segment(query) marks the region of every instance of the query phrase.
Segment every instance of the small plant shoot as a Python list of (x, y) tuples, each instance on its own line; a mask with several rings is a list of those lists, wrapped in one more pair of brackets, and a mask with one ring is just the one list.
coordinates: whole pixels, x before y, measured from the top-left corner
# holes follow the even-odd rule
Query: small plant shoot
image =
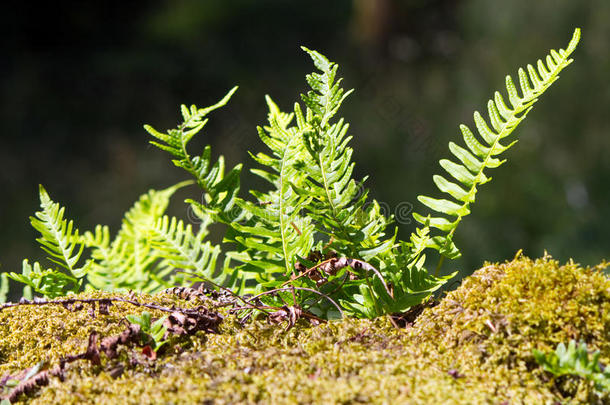
[(133, 324), (138, 324), (141, 328), (141, 332), (143, 336), (143, 340), (145, 344), (152, 342), (154, 351), (157, 351), (168, 341), (163, 339), (168, 329), (163, 325), (167, 317), (160, 318), (153, 322), (152, 322), (150, 313), (144, 310), (140, 316), (132, 315), (126, 316), (127, 320)]
[(610, 371), (599, 363), (600, 351), (593, 352), (590, 358), (586, 343), (581, 342), (578, 344), (572, 339), (567, 346), (563, 343), (559, 343), (555, 351), (547, 354), (535, 349), (533, 353), (536, 360), (544, 370), (550, 373), (555, 377), (570, 375), (580, 377), (593, 383), (596, 391), (603, 392), (610, 392)]

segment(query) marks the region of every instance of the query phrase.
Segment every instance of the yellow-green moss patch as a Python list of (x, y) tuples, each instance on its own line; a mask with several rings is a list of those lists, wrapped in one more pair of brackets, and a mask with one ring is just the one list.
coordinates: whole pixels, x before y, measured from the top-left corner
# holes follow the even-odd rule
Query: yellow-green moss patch
[[(511, 262), (498, 265), (489, 264), (465, 279), (462, 285), (442, 299), (440, 305), (425, 310), (411, 329), (395, 330), (387, 319), (365, 320), (350, 319), (313, 326), (302, 320), (290, 331), (258, 319), (241, 329), (230, 316), (216, 334), (198, 334), (178, 341), (155, 362), (133, 366), (126, 364), (124, 373), (118, 378), (110, 377), (110, 364), (93, 367), (83, 360), (68, 365), (65, 382), (53, 377), (48, 385), (22, 401), (32, 403), (157, 403), (162, 404), (211, 403), (438, 403), (461, 404), (484, 403), (584, 403), (609, 401), (609, 397), (597, 397), (588, 384), (575, 378), (555, 383), (537, 366), (532, 355), (533, 348), (550, 352), (560, 341), (583, 340), (590, 348), (600, 350), (602, 363), (610, 361), (610, 280), (597, 269), (584, 269), (572, 263), (562, 266), (547, 257), (534, 261), (521, 257)], [(46, 357), (52, 362), (63, 355), (83, 352), (89, 332), (94, 329), (103, 335), (121, 332), (120, 320), (126, 313), (141, 313), (142, 308), (121, 304), (112, 306), (110, 315), (91, 317), (86, 311), (70, 312), (60, 306), (20, 307), (0, 312), (0, 352), (2, 359), (0, 374), (23, 369)], [(138, 297), (142, 301), (186, 305), (168, 295)]]

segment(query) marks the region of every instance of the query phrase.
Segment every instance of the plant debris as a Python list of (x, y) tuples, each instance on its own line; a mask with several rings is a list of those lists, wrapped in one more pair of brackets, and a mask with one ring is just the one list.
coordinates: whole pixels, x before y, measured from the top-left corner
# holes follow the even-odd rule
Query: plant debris
[[(63, 381), (66, 364), (81, 360), (87, 360), (93, 365), (98, 366), (102, 365), (100, 353), (104, 353), (108, 359), (116, 359), (119, 355), (118, 347), (123, 346), (131, 346), (138, 345), (141, 339), (141, 329), (140, 325), (129, 322), (123, 318), (122, 322), (127, 324), (124, 330), (118, 335), (103, 337), (100, 342), (100, 334), (94, 330), (90, 332), (86, 351), (75, 355), (68, 355), (60, 359), (58, 364), (51, 368), (39, 371), (40, 366), (31, 367), (13, 375), (7, 374), (0, 381), (0, 391), (9, 391), (6, 395), (0, 397), (0, 401), (4, 399), (13, 402), (22, 394), (26, 395), (43, 386), (48, 385), (50, 377), (58, 377)], [(191, 335), (199, 331), (210, 333), (216, 333), (223, 316), (204, 307), (200, 306), (194, 308), (166, 307), (150, 303), (143, 303), (127, 298), (114, 297), (110, 298), (73, 298), (53, 300), (36, 299), (32, 300), (22, 300), (17, 303), (7, 303), (0, 306), (0, 311), (4, 309), (30, 305), (38, 306), (49, 305), (59, 305), (71, 312), (83, 310), (88, 303), (90, 308), (88, 312), (92, 319), (96, 317), (96, 312), (101, 315), (109, 315), (109, 309), (113, 302), (121, 302), (166, 312), (171, 312), (164, 323), (167, 327), (167, 333), (178, 335)], [(143, 355), (152, 361), (156, 360), (156, 353), (146, 344), (142, 350)], [(117, 377), (123, 373), (124, 366), (117, 366), (108, 371)], [(130, 366), (141, 364), (137, 359), (130, 357)]]

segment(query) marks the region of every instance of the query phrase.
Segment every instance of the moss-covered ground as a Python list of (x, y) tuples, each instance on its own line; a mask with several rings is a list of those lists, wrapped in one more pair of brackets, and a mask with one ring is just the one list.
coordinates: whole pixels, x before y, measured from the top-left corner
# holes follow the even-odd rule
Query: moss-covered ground
[[(138, 347), (123, 347), (118, 357), (111, 359), (101, 356), (101, 366), (83, 359), (67, 364), (64, 379), (50, 377), (48, 384), (18, 398), (22, 403), (45, 404), (101, 403), (116, 404), (316, 403), (501, 404), (610, 403), (610, 396), (596, 393), (589, 383), (576, 377), (552, 378), (536, 364), (531, 350), (552, 351), (558, 343), (572, 339), (585, 341), (590, 349), (601, 351), (600, 363), (610, 362), (610, 281), (601, 268), (587, 269), (572, 263), (561, 265), (547, 257), (534, 261), (521, 257), (505, 264), (488, 264), (463, 281), (460, 287), (442, 298), (439, 305), (425, 309), (411, 327), (395, 329), (388, 319), (334, 321), (314, 326), (302, 319), (292, 328), (270, 324), (263, 319), (251, 322), (241, 328), (230, 315), (220, 326), (218, 333), (197, 332), (194, 336), (175, 337), (155, 361), (145, 356)], [(113, 303), (107, 315), (98, 312), (70, 311), (59, 305), (21, 306), (0, 310), (0, 375), (15, 374), (44, 360), (49, 367), (57, 363), (61, 357), (86, 352), (89, 334), (95, 330), (102, 336), (117, 334), (125, 329), (124, 315), (141, 313), (143, 308), (125, 303)], [(161, 294), (154, 296), (139, 296), (137, 300), (164, 305), (192, 306), (200, 303), (182, 301), (174, 296)], [(111, 296), (103, 293), (87, 293), (80, 297)], [(146, 309), (156, 317), (162, 312)]]

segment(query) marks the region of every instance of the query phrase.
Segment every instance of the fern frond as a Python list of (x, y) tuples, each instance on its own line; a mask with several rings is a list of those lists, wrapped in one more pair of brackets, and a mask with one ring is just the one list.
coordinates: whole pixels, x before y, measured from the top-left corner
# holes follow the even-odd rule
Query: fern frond
[[(121, 274), (118, 280), (123, 281), (122, 288), (131, 288), (146, 291), (155, 291), (165, 286), (161, 280), (172, 271), (166, 266), (158, 267), (158, 255), (153, 251), (151, 230), (157, 221), (164, 214), (169, 202), (171, 195), (181, 187), (191, 182), (184, 182), (163, 190), (151, 190), (146, 194), (140, 197), (139, 201), (126, 213), (121, 229), (118, 234), (118, 239), (127, 245), (126, 251), (130, 254), (131, 265), (128, 273)], [(136, 284), (132, 287), (125, 285), (127, 282)]]
[(129, 209), (125, 215), (121, 229), (119, 233), (125, 235), (128, 239), (135, 240), (147, 236), (147, 233), (164, 213), (168, 206), (172, 195), (179, 189), (193, 183), (190, 181), (184, 181), (162, 190), (149, 190), (149, 192), (139, 197), (138, 201)]
[(82, 239), (85, 246), (92, 249), (91, 254), (92, 262), (90, 270), (87, 277), (88, 285), (97, 289), (110, 291), (115, 288), (113, 281), (116, 277), (114, 275), (123, 269), (127, 262), (122, 260), (126, 259), (124, 255), (117, 251), (117, 247), (126, 247), (122, 244), (116, 243), (112, 247), (109, 226), (96, 225), (94, 232), (86, 231), (83, 235)]
[(452, 240), (455, 231), (462, 219), (470, 213), (470, 205), (475, 202), (475, 197), (479, 186), (491, 180), (483, 171), (488, 168), (496, 168), (506, 161), (496, 158), (515, 144), (516, 140), (507, 143), (503, 142), (525, 118), (537, 100), (559, 76), (560, 72), (573, 61), (569, 57), (577, 46), (580, 36), (580, 30), (576, 29), (567, 49), (552, 50), (546, 58), (546, 64), (538, 59), (537, 69), (529, 64), (526, 69), (520, 68), (518, 72), (520, 93), (510, 76), (506, 76), (506, 86), (510, 108), (500, 93), (496, 91), (493, 99), (488, 101), (488, 122), (477, 110), (473, 115), (479, 138), (465, 125), (460, 126), (466, 149), (450, 141), (449, 149), (458, 162), (445, 159), (438, 162), (453, 179), (437, 175), (432, 178), (440, 191), (449, 195), (450, 199), (419, 196), (419, 201), (432, 210), (446, 216), (427, 217), (414, 212), (414, 217), (420, 224), (438, 229), (442, 233), (427, 240), (427, 247), (438, 250), (443, 257), (454, 258), (459, 257), (460, 253)]
[(88, 275), (88, 283), (94, 288), (110, 291), (115, 290), (136, 290), (148, 292), (155, 292), (172, 284), (173, 280), (166, 279), (174, 270), (159, 251), (155, 250), (153, 242), (154, 236), (153, 232), (158, 221), (163, 217), (172, 195), (180, 188), (192, 183), (190, 180), (162, 190), (152, 190), (141, 196), (125, 215), (122, 226), (115, 239), (111, 242), (108, 227), (96, 226), (95, 233), (86, 232), (83, 238), (85, 245), (93, 249), (91, 255), (94, 260)]
[(351, 160), (353, 150), (347, 145), (352, 137), (347, 135), (349, 125), (344, 123), (343, 118), (331, 124), (330, 119), (335, 116), (343, 101), (353, 90), (345, 91), (340, 87), (341, 79), (335, 80), (338, 66), (319, 53), (303, 47), (321, 73), (313, 73), (306, 76), (312, 90), (305, 95), (300, 95), (307, 109), (304, 115), (299, 104), (295, 104), (294, 109), (298, 130), (302, 135), (309, 156), (297, 162), (298, 169), (306, 174), (307, 178), (303, 185), (294, 184), (294, 188), (302, 194), (312, 196), (312, 201), (307, 207), (307, 211), (315, 222), (317, 231), (327, 235), (330, 241), (327, 247), (342, 255), (357, 259), (370, 260), (384, 251), (390, 251), (394, 242), (393, 237), (385, 238), (385, 229), (392, 221), (380, 213), (377, 201), (367, 202), (368, 190), (363, 187), (364, 179), (359, 186), (352, 177), (354, 164)]
[(31, 266), (26, 258), (22, 264), (22, 274), (12, 272), (8, 274), (10, 278), (26, 285), (24, 289), (24, 298), (31, 299), (31, 290), (41, 294), (47, 298), (51, 299), (60, 296), (64, 296), (69, 293), (75, 293), (79, 292), (83, 280), (55, 269), (49, 269), (43, 270), (40, 264), (36, 262)]
[[(237, 196), (240, 188), (240, 176), (242, 165), (238, 165), (226, 173), (223, 155), (213, 162), (211, 155), (211, 147), (206, 145), (201, 155), (192, 157), (187, 150), (188, 143), (207, 123), (207, 114), (216, 109), (225, 105), (237, 89), (235, 86), (222, 100), (210, 107), (202, 108), (181, 106), (183, 121), (177, 128), (169, 130), (165, 133), (161, 133), (146, 124), (145, 129), (157, 140), (150, 143), (167, 151), (177, 158), (172, 161), (175, 165), (184, 169), (196, 178), (197, 183), (204, 191), (203, 202), (190, 199), (185, 200), (202, 222), (217, 221), (231, 226), (239, 221), (243, 222), (253, 214), (245, 212), (241, 206), (237, 204), (238, 200)], [(230, 264), (231, 258), (235, 252), (228, 252), (225, 260), (223, 269), (218, 277), (224, 277), (226, 282), (242, 290), (246, 288), (247, 280), (251, 278), (236, 269), (231, 269)], [(205, 277), (210, 282), (208, 271), (204, 271)]]
[(72, 220), (64, 219), (65, 208), (52, 201), (48, 194), (41, 184), (39, 190), (41, 207), (41, 211), (36, 212), (34, 217), (30, 217), (32, 227), (42, 234), (37, 240), (45, 252), (49, 255), (48, 259), (69, 271), (71, 275), (77, 278), (81, 278), (88, 272), (88, 263), (81, 267), (77, 266), (84, 248), (83, 244), (79, 242), (79, 233)]
[(253, 173), (259, 175), (274, 187), (268, 193), (252, 192), (259, 202), (237, 201), (242, 210), (247, 214), (247, 220), (242, 224), (235, 222), (231, 224), (231, 231), (226, 238), (237, 243), (241, 254), (232, 256), (245, 262), (240, 268), (245, 271), (255, 272), (260, 282), (267, 282), (272, 272), (276, 271), (285, 276), (293, 274), (295, 261), (298, 256), (306, 256), (314, 244), (312, 220), (300, 214), (312, 198), (296, 193), (291, 184), (302, 184), (305, 176), (294, 167), (294, 162), (305, 153), (301, 138), (296, 128), (289, 127), (294, 115), (282, 113), (268, 95), (266, 99), (269, 109), (268, 126), (258, 129), (259, 137), (271, 150), (272, 156), (261, 153), (251, 156), (265, 169), (252, 169)]
[[(206, 146), (201, 156), (192, 156), (188, 153), (187, 146), (190, 141), (206, 124), (208, 120), (206, 116), (211, 112), (227, 104), (231, 97), (239, 87), (232, 88), (217, 104), (203, 108), (181, 106), (183, 121), (176, 129), (171, 129), (164, 133), (159, 132), (149, 125), (144, 125), (144, 129), (157, 140), (149, 142), (162, 150), (167, 151), (175, 157), (172, 161), (177, 167), (181, 167), (193, 176), (198, 184), (205, 192), (205, 203), (193, 200), (186, 200), (193, 206), (195, 213), (206, 212), (213, 215), (215, 219), (224, 222), (230, 222), (237, 219), (236, 212), (232, 212), (240, 185), (239, 180), (242, 164), (238, 165), (225, 174), (224, 156), (220, 156), (216, 162), (212, 163), (210, 145)], [(201, 218), (206, 218), (204, 213)]]

